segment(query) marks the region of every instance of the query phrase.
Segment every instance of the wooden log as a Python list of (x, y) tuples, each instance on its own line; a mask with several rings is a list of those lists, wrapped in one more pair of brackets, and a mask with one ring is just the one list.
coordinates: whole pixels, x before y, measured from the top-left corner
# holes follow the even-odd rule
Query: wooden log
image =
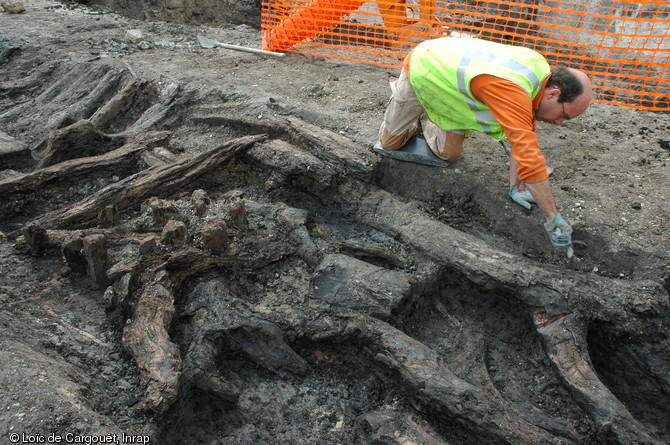
[[(0, 81), (0, 92), (3, 96), (10, 97), (17, 97), (23, 94), (31, 97), (35, 95), (35, 92), (44, 87), (44, 79), (52, 78), (57, 67), (57, 64), (53, 63), (41, 64), (32, 71), (25, 77), (4, 81)], [(20, 47), (13, 50), (20, 51)]]
[[(131, 120), (137, 117), (132, 115), (137, 113), (136, 108), (143, 107), (155, 101), (158, 93), (150, 80), (133, 78), (125, 85), (109, 100), (103, 105), (95, 111), (89, 120), (98, 128), (103, 128), (107, 131), (121, 131), (125, 130), (128, 123), (124, 121), (126, 115), (130, 115)], [(129, 113), (129, 109), (135, 111), (135, 113)]]
[[(90, 116), (93, 112), (101, 107), (110, 96), (124, 84), (129, 73), (124, 69), (118, 69), (105, 64), (78, 63), (64, 68), (64, 72), (50, 79), (42, 79), (47, 89), (37, 97), (38, 104), (30, 101), (30, 107), (39, 109), (48, 114), (44, 116), (47, 123), (46, 128), (52, 131)], [(44, 142), (37, 145), (43, 146)]]
[(164, 147), (157, 147), (152, 150), (143, 152), (141, 155), (141, 159), (150, 167), (172, 163), (176, 161), (178, 157), (170, 151)]
[(46, 229), (39, 224), (29, 224), (24, 227), (23, 232), (25, 240), (31, 252), (36, 255), (41, 253), (48, 249), (49, 245), (49, 238)]
[(400, 301), (409, 296), (411, 288), (411, 276), (403, 272), (388, 270), (353, 258), (345, 255), (331, 254), (325, 256), (312, 277), (312, 298), (326, 302), (334, 309), (340, 309), (345, 308), (352, 311), (371, 314), (377, 318), (385, 320), (391, 319), (391, 311), (397, 307)]
[(109, 282), (106, 275), (107, 267), (107, 249), (105, 235), (97, 235), (90, 235), (83, 238), (83, 244), (82, 251), (87, 264), (87, 269), (93, 289), (98, 289), (105, 288)]
[(261, 319), (246, 307), (245, 303), (229, 293), (224, 279), (200, 282), (192, 292), (188, 307), (179, 317), (190, 319), (190, 327), (187, 331), (193, 334), (184, 340), (189, 346), (184, 358), (181, 388), (183, 393), (195, 388), (217, 397), (225, 402), (236, 402), (240, 391), (223, 377), (220, 371), (220, 359), (232, 354), (238, 357), (243, 356), (258, 365), (280, 375), (294, 374), (304, 375), (310, 371), (308, 364), (284, 341), (282, 330), (274, 323)]
[(71, 125), (53, 132), (48, 136), (45, 150), (35, 169), (39, 169), (73, 159), (100, 155), (113, 150), (125, 144), (126, 140), (124, 136), (105, 134), (99, 130), (88, 120), (81, 120)]
[[(224, 126), (238, 129), (240, 132), (253, 133), (263, 132), (269, 135), (274, 139), (281, 139), (289, 143), (293, 148), (288, 147), (285, 142), (273, 142), (270, 149), (274, 150), (289, 151), (294, 163), (293, 167), (287, 164), (280, 168), (284, 161), (277, 159), (270, 160), (258, 152), (253, 153), (254, 160), (267, 163), (270, 168), (275, 168), (281, 174), (289, 168), (299, 171), (304, 171), (306, 166), (317, 166), (321, 170), (328, 169), (325, 179), (329, 178), (336, 174), (345, 175), (368, 181), (371, 168), (377, 160), (374, 153), (342, 135), (306, 122), (297, 117), (289, 116), (281, 120), (261, 121), (243, 118), (234, 118), (217, 115), (198, 118), (204, 124), (215, 126)], [(301, 164), (295, 162), (302, 156)], [(301, 151), (309, 155), (300, 155)]]
[(319, 158), (328, 162), (331, 169), (338, 173), (368, 181), (371, 167), (377, 159), (371, 150), (364, 149), (360, 144), (356, 144), (347, 137), (306, 122), (290, 115), (287, 119), (288, 125), (287, 131), (292, 143), (307, 150)]
[(246, 153), (247, 157), (272, 169), (283, 177), (299, 177), (312, 179), (317, 190), (329, 186), (333, 177), (333, 171), (328, 164), (321, 161), (320, 159), (308, 152), (300, 149), (291, 144), (281, 140), (272, 140), (253, 148)]
[(200, 229), (200, 233), (204, 246), (215, 254), (223, 252), (226, 248), (228, 243), (228, 227), (223, 218), (218, 216), (208, 219)]
[[(272, 124), (266, 129), (273, 132), (283, 132), (297, 150), (305, 150), (322, 162), (318, 171), (331, 171), (340, 185), (328, 198), (336, 199), (352, 218), (390, 235), (415, 249), (420, 256), (436, 265), (447, 266), (450, 271), (461, 275), (482, 289), (508, 291), (530, 308), (543, 308), (549, 313), (577, 312), (590, 315), (585, 319), (608, 321), (620, 336), (635, 336), (640, 332), (649, 332), (642, 327), (653, 327), (650, 317), (659, 320), (670, 320), (670, 304), (667, 291), (662, 282), (647, 280), (627, 280), (611, 279), (592, 274), (577, 273), (564, 267), (548, 265), (494, 248), (481, 239), (458, 230), (431, 217), (413, 201), (403, 199), (369, 184), (370, 165), (376, 160), (373, 154), (347, 138), (290, 116), (285, 123)], [(293, 167), (270, 162), (264, 164), (283, 173), (290, 171)], [(664, 336), (667, 322), (654, 329)], [(365, 176), (361, 179), (358, 174), (364, 172)], [(256, 160), (263, 162), (257, 155)]]
[(411, 202), (405, 202), (384, 191), (373, 189), (368, 193), (360, 194), (362, 187), (356, 184), (343, 184), (340, 190), (341, 196), (351, 196), (349, 203), (356, 219), (400, 239), (426, 258), (440, 265), (448, 266), (452, 273), (458, 273), (484, 290), (498, 290), (511, 293), (530, 308), (543, 308), (549, 313), (563, 313), (572, 312), (588, 314), (594, 318), (608, 320), (620, 335), (636, 335), (643, 326), (652, 327), (649, 316), (661, 319), (670, 315), (670, 306), (666, 292), (661, 283), (646, 280), (634, 281), (610, 279), (590, 274), (581, 274), (554, 266), (543, 264), (493, 248), (480, 239), (455, 229), (428, 216)]
[(176, 283), (164, 269), (160, 268), (151, 273), (137, 300), (132, 320), (124, 326), (122, 342), (132, 355), (140, 371), (140, 377), (145, 390), (144, 409), (161, 413), (174, 403), (178, 396), (179, 377), (181, 370), (181, 360), (178, 346), (170, 341), (169, 330), (174, 312), (174, 295)]
[(397, 444), (448, 445), (453, 442), (447, 441), (441, 437), (438, 432), (429, 427), (424, 424), (417, 423), (411, 416), (406, 416), (392, 410), (386, 410), (382, 409), (364, 414), (364, 419), (368, 427), (372, 432), (371, 437), (374, 444)]
[(494, 398), (488, 393), (460, 378), (444, 366), (443, 360), (436, 352), (388, 324), (375, 319), (354, 317), (346, 330), (363, 344), (373, 358), (399, 375), (404, 391), (413, 402), (414, 406), (421, 411), (446, 418), (462, 424), (468, 430), (476, 432), (481, 443), (540, 444), (564, 444), (572, 441), (557, 437), (526, 421), (512, 404), (500, 398)]
[(34, 220), (48, 228), (66, 228), (95, 219), (101, 210), (110, 205), (116, 205), (119, 211), (152, 196), (167, 196), (178, 190), (182, 191), (194, 185), (197, 179), (227, 160), (265, 138), (262, 134), (234, 139), (222, 145), (202, 152), (190, 158), (181, 160), (165, 166), (151, 168), (114, 183), (92, 195), (69, 207), (44, 214)]
[(578, 316), (573, 314), (548, 320), (544, 311), (538, 311), (534, 319), (539, 332), (544, 339), (548, 355), (559, 371), (567, 386), (592, 415), (598, 428), (597, 436), (606, 443), (653, 445), (662, 445), (660, 441), (654, 440), (631, 414), (622, 402), (616, 398), (600, 379), (593, 368), (589, 357), (584, 323), (580, 321)]
[(151, 131), (138, 136), (120, 148), (100, 155), (70, 160), (21, 175), (16, 175), (0, 181), (0, 194), (7, 196), (20, 192), (25, 193), (38, 191), (60, 181), (69, 181), (75, 178), (80, 178), (97, 171), (111, 168), (116, 165), (136, 158), (138, 154), (158, 144), (164, 143), (171, 133), (164, 131)]
[(206, 191), (202, 189), (198, 189), (193, 192), (191, 196), (191, 202), (194, 208), (196, 215), (201, 216), (205, 215), (208, 209), (210, 203), (210, 199)]
[(21, 169), (33, 164), (34, 161), (31, 158), (30, 152), (26, 144), (13, 138), (0, 130), (0, 171), (7, 169)]

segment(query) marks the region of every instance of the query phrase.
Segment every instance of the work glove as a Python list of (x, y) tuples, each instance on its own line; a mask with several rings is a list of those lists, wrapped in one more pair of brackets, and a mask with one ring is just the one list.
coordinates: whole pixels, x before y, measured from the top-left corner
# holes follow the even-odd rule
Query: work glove
[(531, 203), (537, 203), (530, 192), (530, 191), (523, 189), (521, 182), (511, 188), (508, 194), (510, 198), (522, 206), (527, 209), (531, 209)]
[(572, 235), (572, 229), (568, 223), (564, 220), (560, 214), (557, 214), (553, 220), (544, 223), (544, 227), (549, 236), (552, 244), (556, 251), (565, 255), (568, 259), (572, 258), (574, 254), (572, 244), (571, 233)]

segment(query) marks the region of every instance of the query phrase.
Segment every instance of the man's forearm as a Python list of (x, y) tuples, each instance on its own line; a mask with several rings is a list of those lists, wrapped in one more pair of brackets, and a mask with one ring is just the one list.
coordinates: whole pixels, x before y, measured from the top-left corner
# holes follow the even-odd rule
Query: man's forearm
[(510, 171), (509, 169), (510, 175), (510, 181), (509, 188), (513, 187), (521, 182), (517, 172), (518, 172), (519, 163), (515, 160), (513, 156), (510, 156)]
[(530, 192), (540, 208), (541, 208), (545, 215), (546, 221), (550, 221), (554, 219), (558, 212), (551, 188), (550, 181), (547, 179), (536, 183), (526, 183), (525, 186)]
[[(541, 181), (533, 183), (528, 183), (524, 182), (526, 188), (531, 194), (534, 199), (545, 215), (546, 221), (550, 221), (554, 219), (558, 212), (551, 188), (549, 178)], [(510, 168), (509, 173), (510, 189), (521, 182), (521, 180), (518, 174), (519, 162), (512, 156), (510, 156)]]

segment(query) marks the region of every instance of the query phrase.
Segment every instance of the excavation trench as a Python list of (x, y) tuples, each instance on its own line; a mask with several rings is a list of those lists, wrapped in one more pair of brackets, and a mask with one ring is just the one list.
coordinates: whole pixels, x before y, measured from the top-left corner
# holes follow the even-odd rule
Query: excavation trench
[[(662, 281), (634, 274), (648, 264), (647, 252), (629, 249), (630, 255), (604, 255), (612, 241), (583, 231), (580, 265), (568, 265), (555, 259), (542, 232), (526, 230), (538, 214), (520, 214), (467, 174), (379, 159), (367, 146), (292, 113), (274, 101), (258, 102), (249, 93), (139, 76), (112, 60), (43, 65), (38, 50), (17, 53), (0, 67), (5, 72), (23, 73), (0, 85), (0, 127), (21, 143), (2, 153), (5, 170), (0, 180), (3, 261), (16, 257), (44, 276), (46, 299), (52, 286), (102, 319), (97, 329), (106, 330), (106, 342), (57, 314), (55, 325), (67, 333), (55, 349), (70, 361), (57, 366), (87, 377), (75, 399), (96, 414), (100, 431), (142, 425), (158, 443), (256, 443), (611, 444), (658, 444), (670, 441), (667, 411), (670, 389), (668, 358), (669, 294)], [(26, 286), (20, 268), (4, 269), (16, 287)], [(38, 342), (46, 354), (54, 354), (51, 342)], [(614, 280), (623, 268), (634, 277)], [(111, 353), (122, 371), (106, 363)], [(88, 341), (84, 353), (75, 346)]]
[[(278, 441), (291, 442), (318, 434), (324, 442), (380, 440), (390, 435), (440, 443), (502, 443), (500, 437), (441, 410), (438, 403), (423, 400), (392, 360), (377, 350), (351, 323), (361, 315), (345, 315), (346, 310), (375, 311), (346, 290), (344, 271), (354, 259), (330, 259), (313, 280), (303, 261), (292, 258), (256, 271), (251, 276), (211, 273), (194, 280), (182, 293), (171, 328), (172, 338), (180, 347), (182, 357), (188, 357), (196, 331), (194, 319), (216, 319), (216, 336), (206, 336), (216, 345), (211, 370), (239, 390), (238, 399), (226, 400), (202, 389), (181, 392), (186, 395), (166, 413), (164, 440), (175, 443), (194, 436), (205, 443), (223, 436), (240, 443), (249, 440), (270, 440), (267, 431)], [(454, 379), (462, 379), (512, 403), (508, 407), (560, 438), (577, 443), (594, 427), (587, 414), (562, 385), (560, 377), (544, 354), (543, 347), (528, 311), (508, 295), (497, 292), (486, 292), (443, 270), (426, 274), (391, 313), (376, 308), (378, 315), (397, 327), (394, 336), (411, 338), (435, 351), (439, 369), (454, 371)], [(259, 333), (265, 329), (253, 316), (244, 319), (251, 307), (261, 308), (273, 298), (291, 299), (292, 313), (264, 316), (277, 323), (289, 345), (305, 362), (306, 368), (291, 365), (286, 359), (286, 351)], [(324, 315), (336, 308), (329, 321), (308, 319), (296, 323), (297, 309), (310, 301), (331, 303)], [(237, 312), (236, 321), (224, 329), (231, 312)], [(305, 303), (305, 286), (312, 286)], [(367, 265), (360, 263), (353, 268), (358, 271)], [(277, 279), (290, 274), (291, 280)], [(215, 314), (222, 304), (226, 308)]]
[[(252, 134), (267, 134), (272, 138), (281, 138), (307, 150), (313, 142), (309, 136), (301, 135), (290, 125), (241, 117), (254, 113), (254, 108), (248, 109), (249, 98), (241, 94), (217, 90), (195, 91), (185, 86), (152, 82), (134, 78), (125, 69), (109, 67), (105, 64), (69, 64), (48, 70), (34, 67), (38, 71), (27, 80), (18, 82), (33, 85), (33, 93), (41, 107), (26, 101), (25, 94), (18, 103), (13, 97), (16, 81), (7, 87), (8, 107), (0, 121), (9, 128), (25, 134), (27, 144), (20, 150), (3, 153), (3, 164), (14, 171), (26, 171), (44, 167), (76, 157), (101, 155), (130, 142), (134, 136), (148, 129), (169, 131), (177, 146), (185, 137), (192, 144), (199, 144), (198, 138), (229, 138)], [(528, 232), (523, 229), (536, 218), (535, 214), (517, 214), (514, 218), (497, 197), (479, 191), (475, 182), (462, 175), (445, 175), (438, 169), (382, 159), (375, 162), (371, 171), (365, 173), (373, 183), (397, 195), (423, 203), (423, 209), (451, 226), (502, 243), (524, 242), (527, 256), (541, 260), (549, 259), (554, 254), (547, 246), (545, 235), (539, 231)], [(2, 202), (3, 211), (10, 215), (37, 213), (42, 208), (83, 195), (108, 184), (110, 178), (119, 177), (149, 166), (149, 154), (127, 157), (106, 165), (98, 164), (98, 178), (87, 172), (90, 183), (74, 188), (65, 181), (48, 188), (38, 188), (51, 182), (31, 180), (33, 187), (15, 191), (12, 201)], [(603, 255), (609, 248), (609, 241), (598, 234), (581, 230), (578, 226), (575, 231), (575, 247), (582, 260), (580, 271), (597, 264), (601, 275), (616, 276), (623, 271), (632, 274), (646, 266), (647, 254), (630, 247), (613, 255)], [(40, 118), (47, 122), (47, 126), (26, 132), (33, 120)], [(160, 147), (162, 140), (146, 144), (148, 149)], [(329, 156), (326, 149), (311, 147), (320, 150), (319, 156)], [(193, 148), (178, 147), (186, 153)], [(428, 189), (425, 184), (439, 184)], [(53, 75), (56, 68), (62, 73)]]

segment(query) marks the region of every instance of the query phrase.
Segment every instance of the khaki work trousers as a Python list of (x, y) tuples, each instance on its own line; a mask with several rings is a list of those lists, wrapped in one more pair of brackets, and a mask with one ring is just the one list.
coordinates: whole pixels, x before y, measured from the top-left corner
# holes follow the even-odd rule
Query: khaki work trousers
[(417, 133), (420, 123), (427, 143), (435, 155), (442, 159), (453, 162), (459, 159), (463, 150), (464, 131), (446, 131), (430, 121), (416, 97), (404, 70), (402, 70), (398, 79), (390, 81), (392, 95), (387, 107), (379, 132), (379, 139), (385, 150), (397, 150), (403, 147), (411, 137)]

